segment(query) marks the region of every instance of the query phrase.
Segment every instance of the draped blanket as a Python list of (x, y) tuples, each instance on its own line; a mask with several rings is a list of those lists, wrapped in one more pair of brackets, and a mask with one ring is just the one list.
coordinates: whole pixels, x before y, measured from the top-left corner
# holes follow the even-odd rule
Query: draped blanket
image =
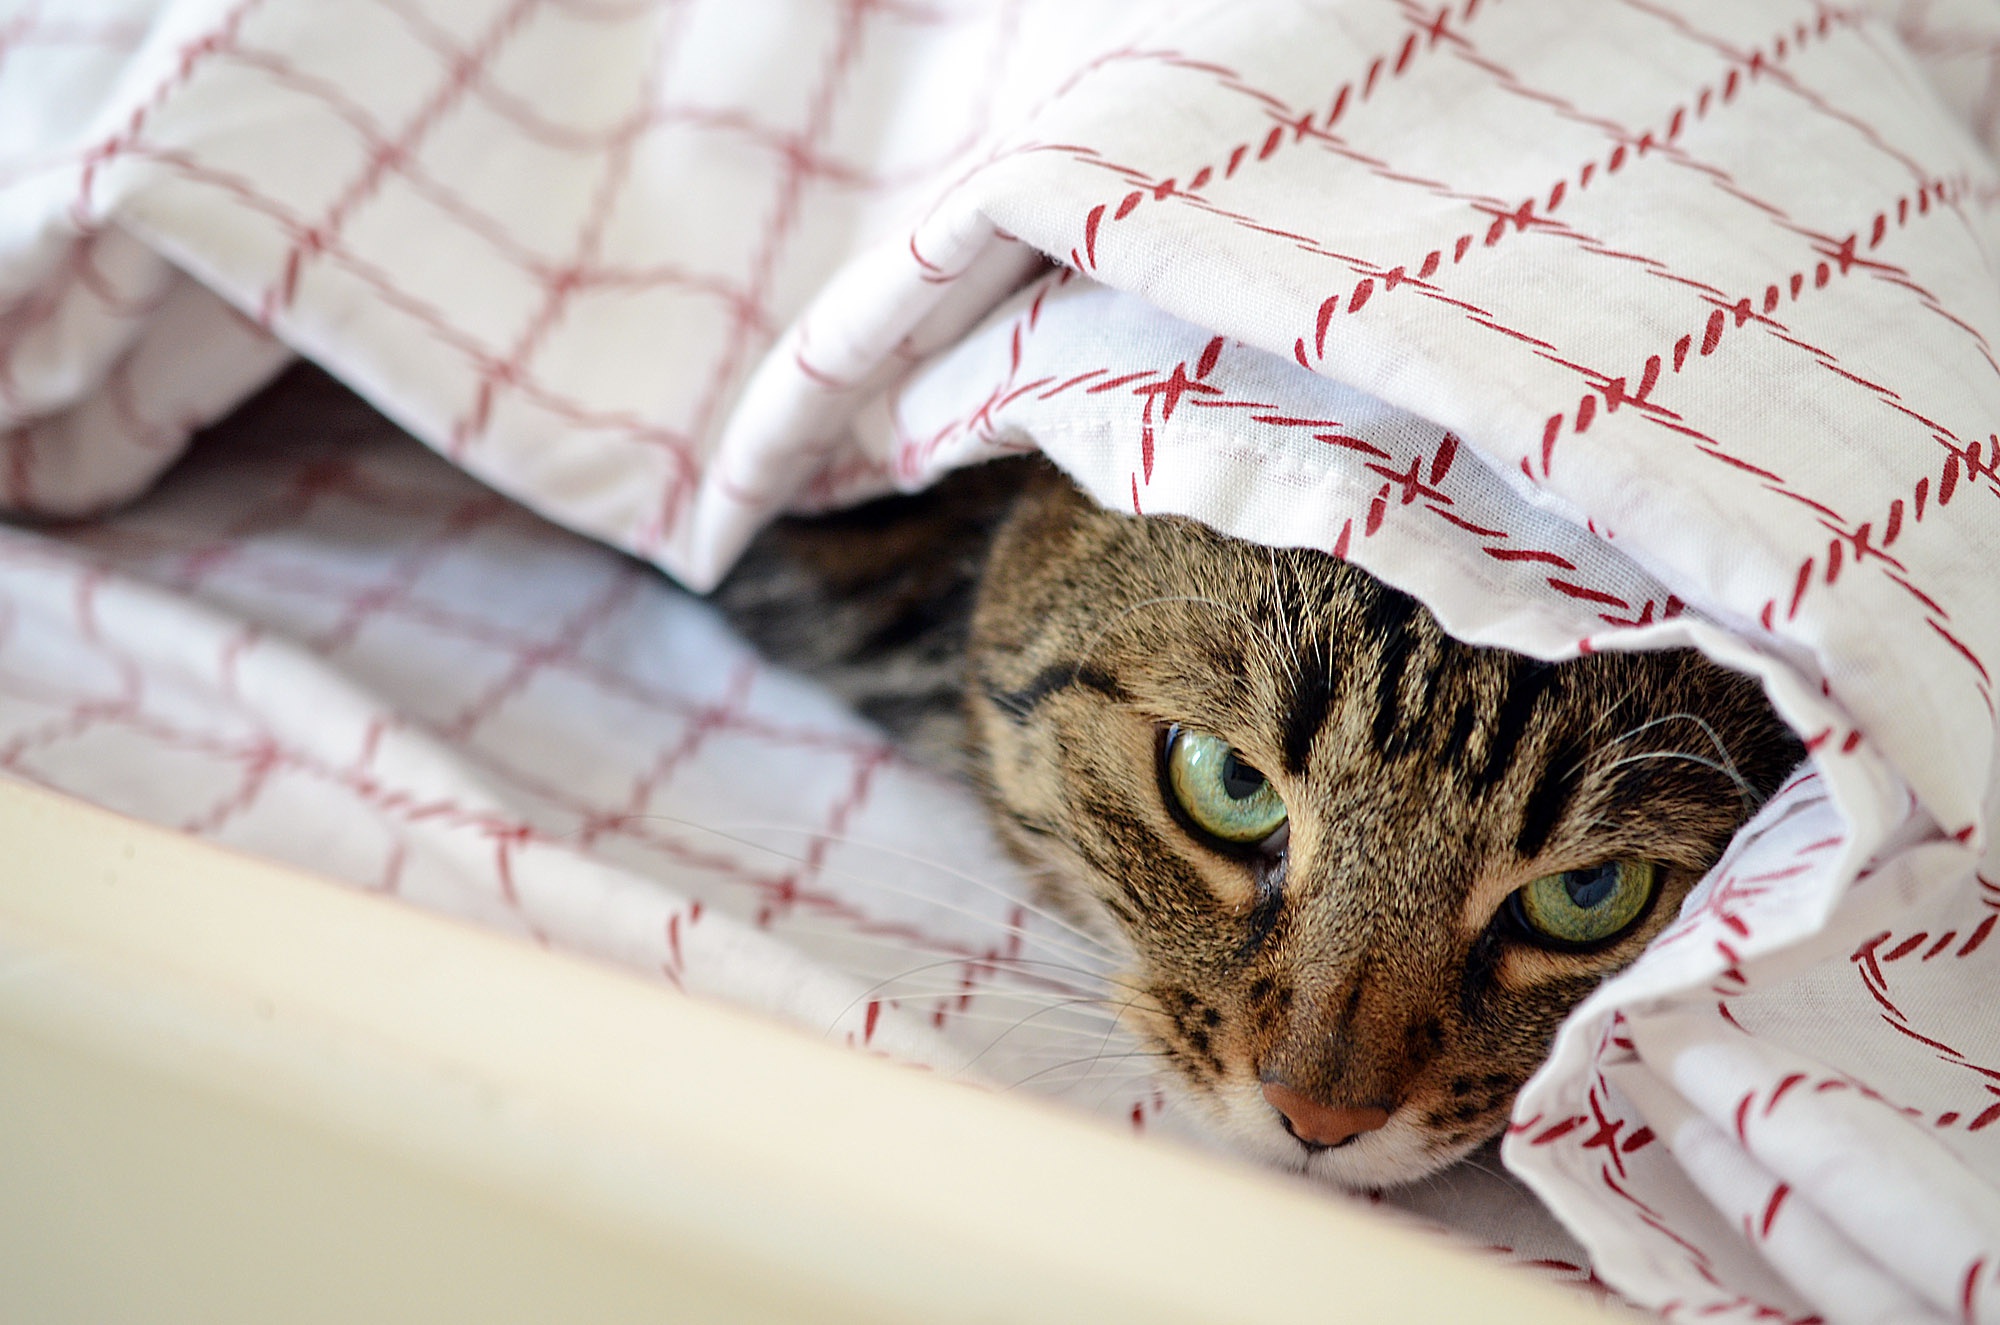
[[(298, 353), (322, 363), (459, 468), (552, 521), (707, 588), (771, 516), (923, 485), (951, 467), (1039, 446), (1107, 506), (1191, 515), (1247, 539), (1325, 548), (1422, 597), (1459, 637), (1545, 656), (1690, 644), (1758, 676), (1815, 756), (1750, 825), (1647, 956), (1582, 1006), (1516, 1107), (1504, 1159), (1588, 1253), (1572, 1268), (1671, 1318), (2000, 1321), (2000, 915), (1993, 668), (2000, 665), (2000, 277), (1995, 268), (2000, 5), (1988, 0), (1265, 0), (1141, 5), (1075, 0), (0, 0), (0, 501), (22, 518), (100, 514), (148, 491), (186, 444)], [(861, 1045), (1005, 1082), (1085, 1079), (1084, 1103), (1145, 1128), (1173, 1113), (1143, 1077), (1106, 1063), (1105, 956), (1017, 902), (964, 794), (904, 764), (807, 686), (762, 670), (700, 609), (614, 554), (558, 532), (430, 459), (278, 422), (109, 522), (0, 538), (0, 768), (789, 1015)]]

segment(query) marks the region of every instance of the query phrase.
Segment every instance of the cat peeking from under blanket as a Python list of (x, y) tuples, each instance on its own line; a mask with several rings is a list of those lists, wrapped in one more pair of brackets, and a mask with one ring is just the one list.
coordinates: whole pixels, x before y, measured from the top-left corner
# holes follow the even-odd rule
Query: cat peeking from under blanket
[(1592, 655), (1553, 665), (1453, 641), (1418, 602), (1323, 552), (1251, 546), (1177, 517), (1131, 517), (1100, 509), (1044, 461), (1015, 459), (962, 470), (929, 491), (770, 529), (715, 595), (727, 614), (769, 654), (818, 676), (927, 759), (959, 769), (983, 791), (1004, 839), (1067, 917), (1127, 951), (1125, 1017), (1221, 1136), (1240, 1150), (1348, 1187), (1407, 1183), (1452, 1162), (1496, 1135), (1563, 1018), (1600, 982), (1632, 962), (1804, 752), (1752, 681), (1690, 652)]

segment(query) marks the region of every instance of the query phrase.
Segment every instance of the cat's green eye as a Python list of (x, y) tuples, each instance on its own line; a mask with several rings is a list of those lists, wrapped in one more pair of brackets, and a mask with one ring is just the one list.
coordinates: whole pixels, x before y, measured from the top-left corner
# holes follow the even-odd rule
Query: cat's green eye
[(1231, 846), (1253, 846), (1265, 842), (1287, 823), (1288, 813), (1285, 804), (1269, 781), (1221, 738), (1175, 727), (1168, 734), (1163, 755), (1164, 780), (1168, 791), (1191, 825), (1202, 833)]
[(1658, 866), (1645, 861), (1614, 861), (1583, 869), (1545, 875), (1530, 882), (1512, 895), (1518, 919), (1533, 938), (1556, 947), (1585, 947), (1602, 943), (1623, 933), (1644, 915), (1657, 887)]

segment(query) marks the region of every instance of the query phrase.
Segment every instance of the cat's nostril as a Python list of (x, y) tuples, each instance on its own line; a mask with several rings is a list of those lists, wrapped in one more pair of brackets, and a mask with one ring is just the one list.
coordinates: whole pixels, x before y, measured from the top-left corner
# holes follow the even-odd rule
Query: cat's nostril
[(1342, 1145), (1357, 1136), (1383, 1127), (1389, 1119), (1389, 1111), (1379, 1107), (1337, 1107), (1323, 1104), (1279, 1081), (1266, 1081), (1262, 1088), (1263, 1097), (1285, 1119), (1289, 1131), (1300, 1141), (1312, 1146), (1331, 1147)]

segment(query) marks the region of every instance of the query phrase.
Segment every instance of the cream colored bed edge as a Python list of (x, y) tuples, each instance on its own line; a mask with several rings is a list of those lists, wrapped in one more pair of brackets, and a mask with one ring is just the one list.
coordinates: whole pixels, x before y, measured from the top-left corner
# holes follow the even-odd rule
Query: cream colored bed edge
[(1164, 1147), (1145, 1147), (1044, 1106), (991, 1095), (848, 1052), (739, 1012), (679, 997), (634, 978), (246, 858), (19, 783), (0, 782), (0, 1313), (4, 1321), (1093, 1320), (1567, 1321), (1604, 1319), (1604, 1310), (1558, 1288), (1263, 1176)]

